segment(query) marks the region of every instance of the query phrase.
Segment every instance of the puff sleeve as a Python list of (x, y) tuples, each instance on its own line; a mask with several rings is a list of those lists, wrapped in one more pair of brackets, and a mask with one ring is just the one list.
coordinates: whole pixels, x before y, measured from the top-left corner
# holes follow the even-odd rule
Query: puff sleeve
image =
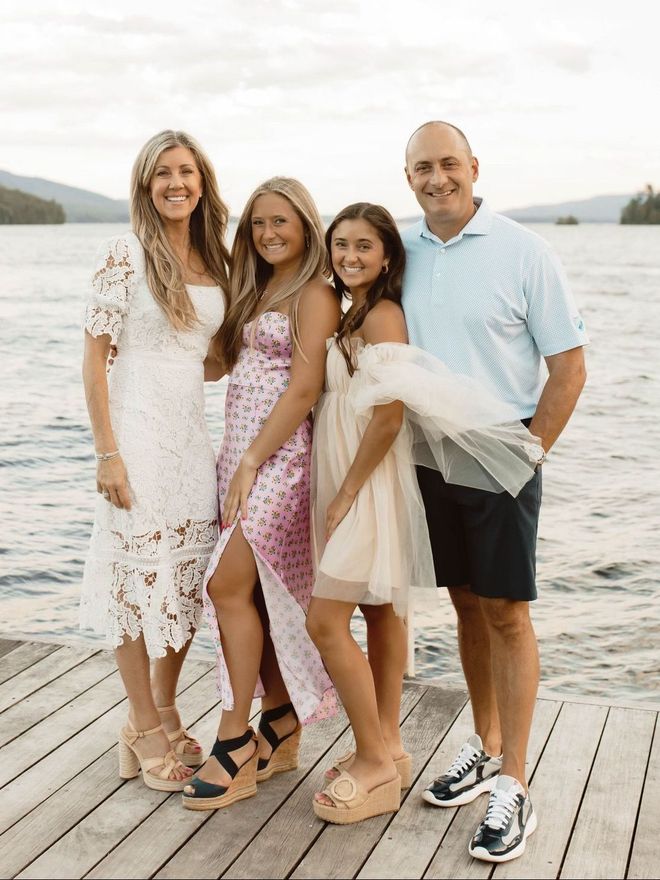
[(85, 308), (84, 328), (92, 336), (96, 337), (106, 334), (110, 336), (112, 344), (116, 345), (121, 331), (124, 317), (128, 310), (137, 279), (135, 261), (128, 236), (120, 236), (105, 243), (98, 251), (91, 286), (91, 291)]

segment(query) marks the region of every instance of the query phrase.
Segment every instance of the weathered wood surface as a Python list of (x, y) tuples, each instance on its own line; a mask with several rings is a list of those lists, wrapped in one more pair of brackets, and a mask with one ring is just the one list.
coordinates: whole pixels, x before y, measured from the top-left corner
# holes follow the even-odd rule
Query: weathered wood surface
[[(275, 777), (260, 787), (257, 796), (218, 812), (192, 812), (181, 809), (178, 795), (150, 791), (139, 780), (121, 781), (117, 773), (116, 732), (125, 719), (126, 701), (110, 653), (84, 647), (62, 647), (0, 638), (0, 877), (41, 878), (333, 878), (562, 878), (648, 878), (660, 876), (660, 727), (655, 707), (624, 708), (547, 696), (538, 701), (530, 742), (527, 772), (539, 826), (520, 859), (495, 867), (470, 859), (466, 845), (487, 806), (485, 796), (460, 809), (435, 809), (419, 797), (428, 781), (442, 772), (473, 729), (465, 693), (418, 681), (406, 683), (401, 713), (404, 740), (413, 757), (413, 784), (397, 814), (346, 827), (326, 825), (315, 818), (310, 804), (326, 766), (352, 743), (344, 714), (305, 729), (298, 770)], [(191, 659), (183, 666), (178, 703), (187, 725), (208, 747), (214, 735), (219, 713), (212, 664)]]

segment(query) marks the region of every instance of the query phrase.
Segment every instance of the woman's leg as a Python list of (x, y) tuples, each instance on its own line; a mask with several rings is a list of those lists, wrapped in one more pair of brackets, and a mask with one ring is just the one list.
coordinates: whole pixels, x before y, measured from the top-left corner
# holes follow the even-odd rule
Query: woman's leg
[[(178, 652), (168, 647), (165, 657), (154, 660), (151, 665), (151, 687), (156, 707), (160, 709), (167, 707), (175, 707), (166, 712), (161, 712), (160, 716), (166, 733), (172, 733), (182, 727), (181, 719), (175, 706), (177, 686), (182, 666), (192, 642), (194, 635), (194, 630), (189, 640)], [(198, 744), (191, 742), (186, 742), (185, 754), (198, 754), (202, 751)]]
[(403, 678), (407, 662), (407, 630), (405, 620), (396, 615), (391, 604), (384, 605), (365, 605), (360, 607), (365, 619), (367, 630), (368, 661), (372, 671), (382, 735), (389, 751), (394, 759), (401, 757), (404, 751), (400, 731), (400, 708)]
[[(270, 624), (261, 586), (257, 585), (254, 595), (257, 609), (261, 620), (263, 633), (263, 648), (259, 673), (265, 694), (262, 700), (262, 710), (265, 711), (276, 708), (290, 702), (290, 696), (282, 677), (273, 643), (269, 632)], [(283, 717), (269, 722), (279, 739), (294, 731), (299, 721), (293, 711)], [(260, 733), (259, 738), (259, 758), (268, 759), (272, 751), (271, 746)]]
[[(258, 576), (253, 553), (238, 523), (209, 582), (207, 590), (217, 615), (223, 653), (234, 697), (234, 706), (232, 710), (223, 709), (217, 736), (222, 740), (235, 738), (244, 734), (248, 726), (250, 709), (259, 672), (263, 642), (263, 628), (254, 600), (254, 594)], [(218, 785), (230, 785), (231, 777), (213, 757), (207, 761), (196, 775), (203, 780)], [(230, 754), (239, 767), (253, 754), (255, 746), (251, 743)]]
[[(129, 723), (138, 731), (150, 730), (159, 726), (161, 722), (152, 693), (150, 678), (150, 663), (143, 636), (133, 640), (126, 636), (122, 645), (115, 649), (115, 658), (129, 701)], [(171, 748), (165, 732), (162, 731), (139, 739), (135, 746), (142, 758), (164, 757)], [(169, 779), (185, 779), (193, 772), (179, 763), (170, 774)], [(156, 767), (152, 772), (156, 774), (160, 768)]]
[[(350, 622), (355, 604), (316, 598), (312, 598), (307, 618), (307, 628), (325, 663), (350, 721), (356, 743), (356, 757), (350, 769), (351, 774), (363, 784), (367, 790), (396, 778), (397, 771), (382, 735), (373, 676), (368, 661), (350, 632)], [(316, 795), (318, 801), (332, 805), (331, 801), (324, 795)]]

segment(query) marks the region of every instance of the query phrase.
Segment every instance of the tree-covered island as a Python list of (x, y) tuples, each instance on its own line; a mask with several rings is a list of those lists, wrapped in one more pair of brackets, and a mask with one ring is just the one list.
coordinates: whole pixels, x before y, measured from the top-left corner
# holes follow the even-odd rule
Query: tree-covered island
[(650, 184), (646, 186), (644, 193), (637, 196), (630, 200), (628, 204), (624, 207), (621, 213), (620, 223), (634, 225), (655, 225), (660, 224), (660, 193), (655, 193), (652, 186)]
[(57, 202), (53, 200), (45, 200), (21, 191), (0, 186), (0, 224), (57, 224), (64, 223), (66, 219), (63, 207)]

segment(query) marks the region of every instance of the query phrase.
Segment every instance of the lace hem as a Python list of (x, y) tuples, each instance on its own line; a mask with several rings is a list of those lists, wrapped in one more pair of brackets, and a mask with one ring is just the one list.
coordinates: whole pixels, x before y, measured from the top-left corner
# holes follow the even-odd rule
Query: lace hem
[[(202, 583), (210, 555), (197, 547), (195, 557), (173, 563), (152, 565), (145, 559), (140, 566), (92, 555), (86, 562), (80, 610), (80, 627), (103, 634), (113, 648), (120, 646), (127, 635), (133, 641), (143, 634), (148, 654), (151, 658), (164, 657), (168, 647), (178, 651), (190, 641), (201, 620), (202, 610)], [(110, 584), (109, 589), (104, 590), (102, 584)]]

